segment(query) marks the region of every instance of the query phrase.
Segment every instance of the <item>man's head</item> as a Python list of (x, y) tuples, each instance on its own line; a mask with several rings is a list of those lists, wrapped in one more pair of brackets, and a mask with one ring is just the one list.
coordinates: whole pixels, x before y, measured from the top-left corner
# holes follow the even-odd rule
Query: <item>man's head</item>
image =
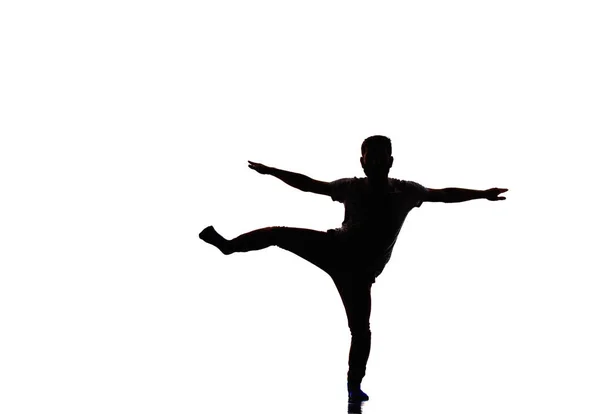
[(387, 137), (380, 135), (375, 135), (369, 137), (362, 142), (361, 149), (362, 156), (360, 159), (361, 164), (366, 175), (373, 180), (380, 180), (386, 178), (393, 163), (392, 151), (391, 144), (391, 140)]

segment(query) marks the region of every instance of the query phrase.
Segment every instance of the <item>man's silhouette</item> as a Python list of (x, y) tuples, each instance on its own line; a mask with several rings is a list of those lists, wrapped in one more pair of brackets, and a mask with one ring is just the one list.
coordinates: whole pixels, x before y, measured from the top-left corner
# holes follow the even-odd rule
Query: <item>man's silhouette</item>
[(248, 167), (260, 173), (272, 175), (300, 190), (330, 196), (332, 200), (344, 203), (345, 216), (341, 227), (326, 232), (307, 229), (275, 226), (258, 229), (228, 240), (219, 235), (211, 225), (198, 234), (202, 240), (215, 246), (224, 254), (257, 250), (272, 246), (276, 246), (289, 251), (314, 264), (330, 275), (341, 297), (346, 313), (351, 334), (347, 383), (350, 402), (366, 401), (369, 397), (361, 390), (360, 385), (365, 373), (371, 345), (371, 335), (369, 321), (371, 309), (371, 287), (390, 259), (398, 235), (406, 216), (412, 208), (421, 206), (423, 201), (452, 203), (484, 198), (490, 200), (505, 200), (498, 195), (508, 189), (492, 188), (483, 191), (457, 188), (429, 189), (415, 182), (388, 178), (388, 174), (393, 162), (391, 154), (391, 141), (385, 136), (376, 135), (365, 139), (362, 144), (360, 161), (366, 178), (345, 178), (330, 182), (318, 181), (303, 175), (270, 167), (250, 161)]

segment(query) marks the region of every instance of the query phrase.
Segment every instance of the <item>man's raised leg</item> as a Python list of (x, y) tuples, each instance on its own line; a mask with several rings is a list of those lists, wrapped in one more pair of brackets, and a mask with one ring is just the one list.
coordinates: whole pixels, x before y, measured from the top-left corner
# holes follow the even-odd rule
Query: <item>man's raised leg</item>
[(266, 227), (243, 234), (231, 240), (226, 239), (216, 232), (213, 226), (207, 226), (199, 235), (200, 239), (218, 248), (224, 254), (228, 255), (237, 252), (244, 252), (263, 249), (273, 245), (277, 242), (277, 227)]
[(331, 269), (339, 260), (339, 248), (336, 247), (329, 234), (325, 232), (308, 229), (279, 226), (267, 227), (245, 233), (231, 240), (226, 239), (216, 232), (213, 226), (208, 226), (199, 235), (200, 239), (217, 247), (225, 255), (237, 252), (245, 252), (263, 249), (273, 245), (288, 251), (308, 261), (330, 274)]

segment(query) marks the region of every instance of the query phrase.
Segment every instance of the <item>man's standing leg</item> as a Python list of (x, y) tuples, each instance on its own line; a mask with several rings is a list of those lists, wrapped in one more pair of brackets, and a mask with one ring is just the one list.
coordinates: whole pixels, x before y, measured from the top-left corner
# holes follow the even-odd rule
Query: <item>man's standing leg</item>
[(370, 398), (360, 388), (361, 383), (366, 371), (366, 367), (370, 352), (371, 344), (370, 318), (371, 308), (371, 290), (372, 282), (357, 275), (348, 275), (347, 279), (340, 277), (336, 284), (345, 308), (351, 335), (351, 343), (349, 355), (348, 385), (349, 399), (352, 401), (364, 401)]

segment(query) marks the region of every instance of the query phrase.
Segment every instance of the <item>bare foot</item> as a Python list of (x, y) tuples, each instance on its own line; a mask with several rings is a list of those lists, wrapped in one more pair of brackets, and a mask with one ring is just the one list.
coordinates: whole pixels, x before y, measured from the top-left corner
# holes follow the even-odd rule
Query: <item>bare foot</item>
[(228, 241), (221, 236), (221, 235), (217, 233), (213, 226), (208, 226), (199, 234), (199, 238), (204, 241), (218, 248), (223, 254), (228, 255), (233, 253), (228, 247)]

